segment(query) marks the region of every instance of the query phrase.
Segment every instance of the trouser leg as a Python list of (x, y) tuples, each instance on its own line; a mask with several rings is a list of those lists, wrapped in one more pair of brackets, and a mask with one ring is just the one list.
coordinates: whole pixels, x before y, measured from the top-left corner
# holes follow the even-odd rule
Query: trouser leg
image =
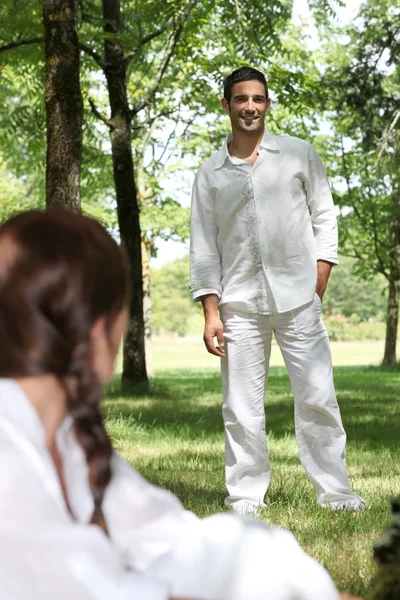
[(313, 302), (290, 314), (277, 315), (274, 325), (275, 335), (283, 356), (289, 375), (295, 403), (295, 422), (297, 443), (301, 462), (316, 491), (319, 504), (329, 504), (335, 509), (350, 503), (357, 509), (363, 501), (351, 491), (346, 469), (345, 449), (346, 445), (346, 436), (343, 426), (334, 388), (332, 364), (328, 335), (321, 317), (321, 304), (317, 295)]
[(270, 469), (265, 430), (264, 396), (271, 348), (271, 339), (272, 333), (268, 316), (244, 315), (223, 311), (221, 315), (224, 324), (225, 358), (221, 359), (221, 369), (223, 392), (223, 414), (225, 430), (226, 483), (229, 495), (225, 500), (226, 505), (233, 508), (239, 508), (239, 503), (244, 502), (254, 506), (263, 506), (263, 500), (270, 481)]

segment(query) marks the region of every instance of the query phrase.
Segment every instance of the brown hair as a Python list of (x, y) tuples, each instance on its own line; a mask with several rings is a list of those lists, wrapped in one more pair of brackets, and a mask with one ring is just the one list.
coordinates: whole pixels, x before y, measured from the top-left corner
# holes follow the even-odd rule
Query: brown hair
[(122, 250), (102, 226), (94, 220), (80, 215), (59, 211), (31, 211), (14, 216), (0, 226), (0, 377), (20, 377), (51, 373), (59, 378), (66, 390), (68, 412), (73, 419), (76, 436), (84, 451), (89, 469), (89, 483), (93, 494), (95, 509), (91, 520), (106, 529), (101, 509), (105, 489), (111, 478), (111, 443), (104, 426), (99, 405), (103, 387), (92, 369), (89, 340), (92, 327), (99, 317), (105, 317), (108, 327), (127, 301), (128, 280), (126, 264)]

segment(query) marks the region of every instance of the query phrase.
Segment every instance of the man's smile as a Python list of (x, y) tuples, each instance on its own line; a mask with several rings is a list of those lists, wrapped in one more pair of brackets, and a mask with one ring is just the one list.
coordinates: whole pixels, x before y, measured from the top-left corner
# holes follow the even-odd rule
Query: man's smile
[(247, 123), (251, 123), (254, 121), (258, 120), (261, 117), (254, 115), (249, 115), (251, 116), (244, 115), (240, 117), (243, 120)]

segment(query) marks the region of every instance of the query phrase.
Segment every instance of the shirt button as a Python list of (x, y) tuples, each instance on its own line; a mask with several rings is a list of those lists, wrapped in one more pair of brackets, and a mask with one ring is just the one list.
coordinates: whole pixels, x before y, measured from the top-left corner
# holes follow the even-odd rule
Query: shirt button
[(259, 220), (259, 224), (262, 224), (262, 220), (260, 218)]

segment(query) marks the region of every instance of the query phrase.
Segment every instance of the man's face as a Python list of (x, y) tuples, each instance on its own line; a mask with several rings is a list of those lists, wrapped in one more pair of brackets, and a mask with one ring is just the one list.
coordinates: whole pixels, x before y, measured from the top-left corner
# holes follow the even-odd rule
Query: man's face
[(232, 129), (242, 132), (246, 132), (250, 134), (258, 134), (262, 132), (264, 128), (264, 122), (265, 116), (270, 107), (270, 100), (266, 98), (265, 89), (264, 85), (260, 81), (254, 80), (238, 82), (233, 86), (230, 104), (226, 99), (222, 99), (222, 105), (223, 109), (230, 117)]

